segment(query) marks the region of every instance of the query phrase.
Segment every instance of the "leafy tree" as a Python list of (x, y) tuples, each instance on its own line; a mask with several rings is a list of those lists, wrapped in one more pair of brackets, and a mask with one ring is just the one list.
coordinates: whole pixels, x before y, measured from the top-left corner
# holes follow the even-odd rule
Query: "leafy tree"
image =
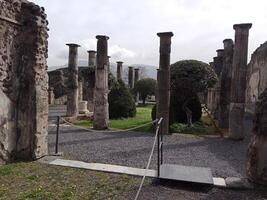
[(144, 105), (145, 105), (145, 102), (148, 95), (155, 95), (156, 85), (156, 80), (151, 78), (146, 78), (142, 79), (138, 81), (137, 82), (134, 87), (134, 91), (135, 93), (139, 93)]
[(136, 114), (136, 108), (134, 99), (128, 88), (126, 86), (122, 80), (119, 80), (114, 82), (113, 81), (112, 86), (109, 95), (108, 102), (109, 100), (109, 116), (111, 119), (114, 118), (123, 118), (134, 117)]
[[(182, 109), (186, 114), (188, 127), (192, 125), (192, 118), (193, 114), (191, 109), (192, 107), (192, 100), (200, 102), (196, 99), (197, 97), (197, 93), (203, 92), (214, 85), (217, 81), (217, 76), (213, 69), (207, 64), (203, 62), (195, 60), (183, 60), (175, 63), (171, 65), (171, 111), (174, 115)], [(177, 118), (177, 116), (172, 116), (173, 118)], [(199, 119), (202, 116), (200, 115)]]

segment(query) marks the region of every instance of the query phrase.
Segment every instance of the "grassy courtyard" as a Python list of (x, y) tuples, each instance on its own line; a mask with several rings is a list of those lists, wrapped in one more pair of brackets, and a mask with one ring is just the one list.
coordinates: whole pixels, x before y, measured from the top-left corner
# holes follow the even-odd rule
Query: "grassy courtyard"
[[(214, 125), (209, 117), (204, 113), (203, 114), (200, 122), (197, 122), (192, 125), (192, 127), (187, 127), (187, 124), (175, 123), (170, 126), (170, 131), (173, 133), (194, 134), (192, 135), (217, 135), (219, 134), (218, 130)], [(111, 119), (110, 121), (109, 128), (114, 129), (120, 129), (122, 130), (131, 128), (135, 127), (151, 122), (151, 117), (152, 105), (149, 105), (145, 106), (141, 106), (137, 107), (137, 112), (136, 116), (132, 118), (118, 119)], [(75, 123), (76, 125), (87, 128), (91, 128), (93, 124), (93, 122), (88, 120), (80, 120)], [(137, 129), (137, 131), (146, 132), (153, 132), (153, 129), (151, 125), (147, 125), (147, 126)]]
[(140, 183), (140, 179), (124, 175), (119, 175), (103, 173), (86, 170), (52, 166), (35, 162), (30, 162), (26, 163), (17, 163), (0, 166), (0, 200), (71, 200), (86, 200), (92, 199), (96, 200), (121, 199), (125, 199), (124, 194), (128, 192), (134, 187), (136, 189)]
[[(135, 117), (131, 118), (115, 119), (111, 119), (109, 124), (109, 128), (114, 129), (127, 129), (135, 127), (151, 122), (151, 116), (152, 106), (150, 105), (146, 105), (148, 106), (143, 106), (137, 107), (137, 112)], [(77, 122), (76, 121), (76, 125), (88, 128), (91, 128), (93, 123), (92, 121), (86, 120), (81, 120)], [(151, 130), (151, 126), (149, 124), (148, 126), (138, 129), (140, 131), (147, 131)]]

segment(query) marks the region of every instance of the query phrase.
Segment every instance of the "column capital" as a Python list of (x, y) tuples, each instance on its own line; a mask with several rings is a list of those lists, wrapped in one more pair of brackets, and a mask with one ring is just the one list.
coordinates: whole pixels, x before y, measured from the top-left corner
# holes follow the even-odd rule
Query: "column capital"
[(98, 53), (94, 50), (89, 50), (86, 52), (91, 53)]
[(247, 30), (251, 28), (252, 27), (252, 23), (243, 23), (239, 24), (234, 24), (233, 27), (234, 30), (238, 29), (242, 29), (246, 30), (247, 28)]
[(136, 71), (137, 71), (141, 70), (138, 68), (133, 69)]
[(67, 43), (66, 45), (70, 47), (80, 47), (80, 45), (73, 43)]
[(121, 61), (117, 61), (117, 64), (123, 64), (123, 62)]
[(160, 37), (172, 37), (174, 35), (173, 32), (161, 32), (156, 34)]
[(218, 49), (217, 51), (216, 49), (217, 55), (217, 57), (222, 57), (224, 54), (224, 49)]
[(227, 38), (223, 40), (223, 43), (233, 43), (233, 40), (229, 38)]
[(97, 34), (96, 39), (101, 40), (109, 40), (109, 37), (104, 35), (98, 35)]

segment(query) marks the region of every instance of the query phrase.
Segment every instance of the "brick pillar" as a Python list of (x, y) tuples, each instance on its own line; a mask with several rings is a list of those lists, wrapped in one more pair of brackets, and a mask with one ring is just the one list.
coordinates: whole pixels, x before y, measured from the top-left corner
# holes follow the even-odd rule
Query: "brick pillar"
[(221, 76), (221, 82), (220, 96), (219, 111), (219, 126), (222, 128), (228, 129), (229, 127), (229, 112), (230, 104), (231, 84), (232, 71), (233, 57), (233, 53), (234, 47), (233, 40), (231, 39), (226, 39), (223, 41), (224, 47), (223, 67), (222, 69)]
[(158, 80), (158, 89), (157, 110), (157, 118), (163, 117), (162, 131), (164, 135), (169, 133), (169, 118), (170, 96), (170, 64), (171, 42), (171, 38), (174, 34), (171, 32), (162, 32), (164, 33), (160, 33), (156, 34), (160, 37), (160, 57), (159, 61)]
[(120, 80), (118, 79), (122, 80), (122, 76), (123, 66), (123, 62), (119, 61), (117, 63), (117, 80)]
[(247, 65), (248, 43), (249, 30), (253, 24), (237, 24), (233, 26), (235, 33), (235, 42), (233, 60), (232, 76), (231, 85), (231, 101), (230, 105), (229, 126), (229, 138), (236, 140), (239, 140), (244, 138), (243, 122), (244, 114), (245, 102), (246, 80)]
[(134, 68), (132, 67), (128, 67), (128, 85), (131, 90), (134, 86)]
[(88, 67), (92, 67), (95, 68), (96, 64), (96, 51), (92, 50), (86, 52), (88, 52), (88, 57), (89, 55), (88, 60)]
[(108, 127), (109, 116), (108, 93), (108, 56), (108, 41), (109, 37), (105, 36), (99, 36), (96, 36), (97, 40), (97, 65), (95, 75), (95, 85), (94, 106), (94, 121), (93, 125), (94, 129), (101, 130), (107, 129)]
[(67, 44), (65, 45), (69, 46), (69, 52), (68, 71), (68, 86), (67, 105), (67, 117), (73, 117), (73, 118), (77, 117), (78, 113), (78, 64), (78, 47), (80, 47), (79, 45), (75, 44)]

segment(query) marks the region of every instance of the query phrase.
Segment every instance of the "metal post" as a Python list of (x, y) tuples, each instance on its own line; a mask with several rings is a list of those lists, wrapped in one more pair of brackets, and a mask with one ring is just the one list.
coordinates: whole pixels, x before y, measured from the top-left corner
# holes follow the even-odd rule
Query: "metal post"
[(160, 133), (159, 130), (159, 126), (161, 126), (157, 123), (160, 121), (157, 121), (156, 132), (158, 132), (157, 134), (157, 138), (158, 146), (157, 144), (158, 148), (157, 154), (158, 158), (157, 164), (158, 170), (158, 178), (160, 175), (160, 137), (159, 133)]
[(56, 154), (58, 154), (58, 147), (59, 133), (60, 129), (59, 131), (60, 125), (59, 127), (60, 123), (60, 116), (57, 116), (57, 125), (56, 138), (55, 153)]
[(161, 157), (160, 163), (162, 166), (163, 162), (163, 138), (162, 125), (162, 121), (160, 125), (159, 124), (160, 128), (159, 126), (160, 140), (160, 148), (161, 146), (160, 151), (161, 149), (160, 155), (161, 153), (160, 159)]

